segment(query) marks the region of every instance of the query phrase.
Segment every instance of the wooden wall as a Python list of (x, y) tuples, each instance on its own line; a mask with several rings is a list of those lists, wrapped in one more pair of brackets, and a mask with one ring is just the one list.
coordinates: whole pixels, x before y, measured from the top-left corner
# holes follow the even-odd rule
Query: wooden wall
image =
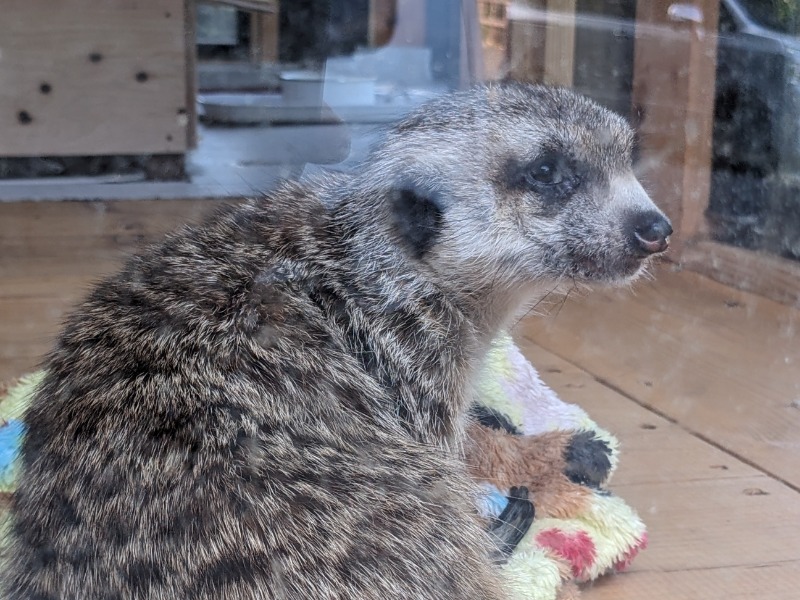
[(140, 154), (181, 153), (187, 149), (192, 131), (192, 85), (187, 85), (192, 45), (185, 34), (187, 0), (3, 0), (0, 26), (0, 156)]

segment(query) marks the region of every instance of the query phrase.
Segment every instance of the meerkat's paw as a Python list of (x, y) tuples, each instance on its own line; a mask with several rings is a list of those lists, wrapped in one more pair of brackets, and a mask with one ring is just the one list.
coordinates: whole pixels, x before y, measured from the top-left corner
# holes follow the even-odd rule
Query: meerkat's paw
[(612, 463), (611, 459), (612, 451), (607, 442), (598, 437), (594, 431), (588, 430), (582, 430), (571, 437), (564, 450), (564, 459), (565, 463), (564, 474), (574, 483), (594, 488), (599, 487), (605, 483), (612, 469)]

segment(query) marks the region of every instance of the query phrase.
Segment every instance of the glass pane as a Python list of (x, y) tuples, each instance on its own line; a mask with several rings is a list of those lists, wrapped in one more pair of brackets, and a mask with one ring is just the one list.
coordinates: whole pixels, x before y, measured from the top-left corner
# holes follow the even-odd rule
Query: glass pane
[(800, 342), (800, 1), (791, 0), (299, 0), (3, 0), (0, 18), (0, 598), (226, 598), (480, 599), (521, 598), (554, 599), (796, 598), (800, 510)]

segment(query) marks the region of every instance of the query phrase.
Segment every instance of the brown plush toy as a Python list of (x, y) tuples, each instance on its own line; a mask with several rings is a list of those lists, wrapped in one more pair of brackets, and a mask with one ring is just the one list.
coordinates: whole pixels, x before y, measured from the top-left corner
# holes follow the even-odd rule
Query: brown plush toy
[(590, 581), (604, 574), (624, 569), (648, 541), (644, 524), (626, 503), (605, 489), (618, 461), (618, 442), (613, 436), (596, 425), (580, 407), (563, 402), (542, 382), (533, 366), (525, 359), (507, 335), (496, 340), (479, 383), (480, 404), (475, 406), (465, 451), (467, 464), (474, 479), (486, 489), (487, 495), (482, 511), (490, 521), (490, 531), (511, 525), (518, 533), (512, 546), (503, 548), (503, 569), (517, 597), (533, 600), (567, 600), (579, 597), (578, 583)]
[(467, 463), (474, 479), (488, 483), (501, 490), (524, 486), (534, 501), (536, 513), (539, 517), (574, 518), (585, 512), (593, 498), (593, 491), (604, 484), (611, 470), (610, 449), (607, 443), (596, 436), (593, 431), (554, 431), (537, 435), (524, 435), (515, 427), (506, 428), (495, 426), (496, 416), (483, 407), (479, 407), (481, 417), (471, 425), (468, 434), (471, 441), (466, 450)]

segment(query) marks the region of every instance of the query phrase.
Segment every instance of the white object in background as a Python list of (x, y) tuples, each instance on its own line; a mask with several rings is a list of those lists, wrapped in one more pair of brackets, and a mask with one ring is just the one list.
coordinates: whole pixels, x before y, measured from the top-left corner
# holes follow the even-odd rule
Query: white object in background
[(332, 107), (339, 107), (372, 106), (375, 102), (375, 79), (371, 77), (362, 77), (351, 75), (322, 74), (311, 71), (287, 71), (280, 75), (283, 99), (285, 106), (299, 106), (308, 107), (321, 106), (323, 102)]
[(678, 22), (691, 23), (699, 25), (703, 23), (704, 19), (703, 13), (701, 9), (693, 4), (685, 3), (676, 3), (669, 6), (667, 14), (668, 18), (674, 22)]

